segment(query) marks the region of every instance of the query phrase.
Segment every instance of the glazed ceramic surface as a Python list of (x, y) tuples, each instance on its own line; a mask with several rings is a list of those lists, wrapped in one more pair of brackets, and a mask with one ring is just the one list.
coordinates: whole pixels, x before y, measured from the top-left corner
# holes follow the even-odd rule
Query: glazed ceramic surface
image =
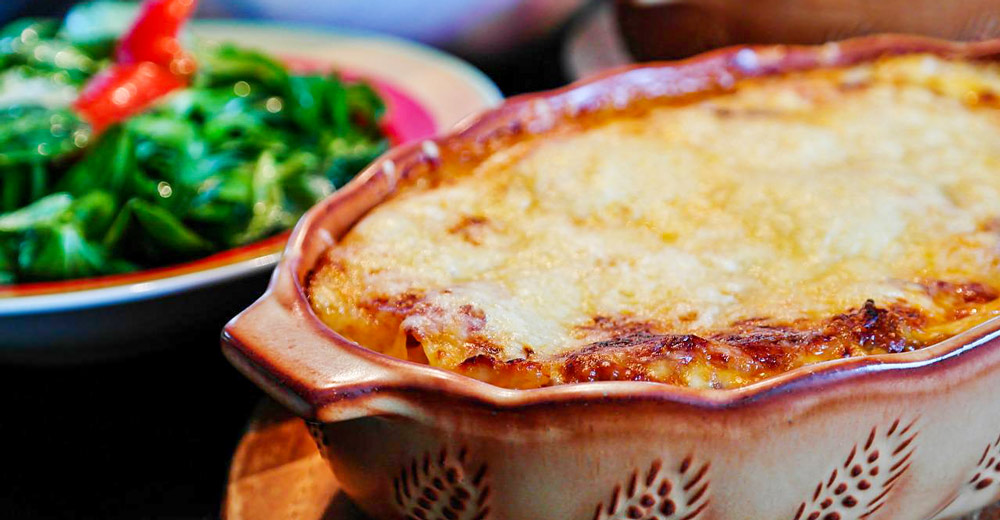
[[(222, 517), (226, 520), (269, 520), (282, 519), (313, 520), (363, 520), (367, 517), (358, 512), (345, 495), (310, 436), (309, 430), (304, 422), (267, 398), (255, 410), (247, 430), (233, 455), (225, 500), (222, 509)], [(1000, 520), (1000, 504), (994, 504), (963, 517), (960, 520)]]
[[(125, 275), (64, 282), (0, 286), (0, 358), (40, 363), (71, 361), (135, 351), (169, 330), (212, 321), (223, 321), (258, 296), (279, 258), (288, 234), (224, 253), (191, 263)], [(397, 144), (424, 138), (448, 129), (468, 115), (500, 102), (500, 93), (484, 75), (459, 60), (420, 45), (388, 37), (362, 33), (333, 33), (276, 25), (200, 21), (192, 29), (199, 37), (233, 42), (275, 54), (296, 68), (324, 70), (334, 66), (352, 76), (369, 79), (388, 101), (387, 131)]]
[(865, 38), (817, 47), (730, 48), (682, 62), (645, 65), (618, 70), (557, 91), (512, 99), (451, 135), (398, 148), (377, 161), (353, 183), (310, 211), (298, 225), (266, 295), (226, 327), (223, 350), (233, 364), (287, 407), (313, 422), (312, 431), (344, 490), (373, 518), (622, 520), (626, 519), (773, 520), (916, 520), (953, 518), (1000, 499), (1000, 405), (991, 392), (1000, 382), (1000, 322), (993, 320), (932, 347), (908, 353), (854, 358), (803, 367), (747, 387), (733, 390), (702, 390), (639, 382), (583, 383), (531, 390), (506, 390), (448, 372), (375, 353), (330, 331), (313, 314), (301, 286), (320, 254), (368, 210), (391, 194), (401, 179), (422, 175), (461, 154), (484, 154), (527, 133), (543, 133), (576, 114), (613, 109), (636, 101), (720, 90), (740, 78), (863, 62), (888, 54), (916, 52), (985, 59), (1000, 51), (1000, 42), (966, 45), (897, 36)]

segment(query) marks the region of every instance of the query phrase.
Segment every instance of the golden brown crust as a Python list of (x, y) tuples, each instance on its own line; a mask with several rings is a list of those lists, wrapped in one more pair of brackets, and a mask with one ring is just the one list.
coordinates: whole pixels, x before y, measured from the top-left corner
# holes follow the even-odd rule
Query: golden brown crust
[[(802, 322), (781, 325), (765, 324), (760, 320), (735, 324), (730, 331), (718, 332), (708, 337), (691, 334), (655, 334), (649, 324), (620, 322), (602, 317), (595, 318), (595, 324), (608, 339), (593, 342), (558, 359), (543, 363), (526, 359), (501, 362), (484, 354), (464, 362), (460, 371), (475, 378), (510, 387), (512, 381), (524, 381), (528, 374), (538, 376), (528, 387), (542, 386), (556, 382), (565, 383), (607, 381), (651, 381), (688, 385), (692, 374), (709, 373), (709, 386), (719, 388), (750, 384), (811, 362), (875, 354), (904, 352), (928, 345), (911, 337), (910, 330), (924, 324), (927, 318), (918, 310), (896, 305), (888, 309), (878, 308), (870, 299), (862, 306), (818, 323)], [(963, 289), (956, 289), (944, 297), (963, 298)]]
[[(560, 255), (583, 255), (590, 245), (567, 242), (546, 250), (517, 235), (518, 220), (509, 206), (500, 213), (488, 213), (494, 207), (467, 203), (489, 197), (507, 197), (535, 179), (526, 175), (507, 179), (508, 171), (531, 161), (532, 139), (506, 144), (495, 157), (486, 158), (485, 173), (469, 173), (482, 163), (443, 170), (418, 181), (387, 204), (398, 202), (410, 212), (393, 213), (375, 210), (381, 220), (365, 218), (316, 270), (323, 275), (310, 281), (310, 294), (318, 314), (343, 335), (362, 344), (407, 359), (423, 361), (505, 387), (530, 388), (570, 382), (620, 380), (655, 381), (695, 387), (738, 388), (809, 363), (882, 353), (898, 353), (929, 346), (997, 314), (996, 260), (982, 257), (996, 240), (995, 216), (954, 234), (944, 226), (920, 232), (941, 243), (938, 247), (892, 257), (880, 242), (884, 223), (876, 218), (894, 219), (899, 200), (886, 200), (884, 213), (877, 204), (861, 207), (871, 215), (845, 222), (847, 231), (820, 226), (802, 229), (800, 220), (737, 221), (732, 226), (746, 225), (746, 235), (764, 236), (791, 268), (813, 261), (805, 247), (820, 243), (807, 241), (828, 230), (835, 241), (822, 252), (870, 247), (875, 252), (864, 259), (880, 269), (878, 255), (908, 263), (897, 271), (868, 269), (885, 278), (861, 279), (872, 287), (853, 288), (813, 309), (795, 304), (826, 297), (823, 293), (840, 291), (835, 274), (839, 268), (849, 275), (843, 282), (848, 286), (865, 268), (850, 265), (850, 254), (802, 280), (814, 284), (796, 296), (795, 286), (768, 273), (785, 285), (761, 285), (780, 288), (791, 295), (760, 307), (760, 312), (737, 313), (724, 301), (741, 290), (739, 277), (730, 286), (707, 277), (703, 286), (717, 291), (707, 307), (686, 304), (697, 288), (684, 285), (673, 297), (652, 305), (607, 305), (603, 300), (590, 304), (591, 310), (563, 302), (551, 320), (566, 330), (534, 334), (543, 328), (516, 323), (549, 311), (544, 304), (511, 309), (531, 286), (518, 278), (540, 275), (530, 269), (509, 272), (490, 264), (490, 252), (496, 251), (504, 261), (516, 261), (520, 248), (535, 256), (533, 265), (562, 266)], [(712, 125), (788, 125), (808, 131), (826, 124), (812, 110), (868, 95), (873, 100), (918, 99), (925, 94), (940, 96), (939, 104), (951, 110), (992, 109), (994, 74), (991, 71), (980, 84), (938, 82), (936, 77), (914, 79), (915, 87), (901, 93), (893, 92), (893, 62), (874, 75), (869, 69), (826, 75), (823, 73), (793, 77), (786, 83), (769, 80), (752, 85), (766, 97), (754, 97), (753, 91), (738, 103), (704, 94), (671, 99), (669, 102), (635, 103), (625, 109), (596, 112), (568, 122), (546, 135), (551, 143), (615, 122), (624, 140), (645, 132), (645, 118), (654, 110), (698, 105)], [(576, 195), (585, 200), (573, 206), (567, 229), (599, 229), (625, 222), (624, 233), (648, 229), (660, 248), (674, 250), (693, 245), (682, 242), (701, 228), (656, 227), (671, 218), (695, 221), (714, 210), (724, 215), (732, 194), (725, 191), (710, 192), (678, 213), (644, 220), (643, 209), (612, 204), (591, 210), (586, 190), (563, 189), (560, 177), (544, 178), (551, 186), (529, 186), (543, 195), (529, 200), (524, 212), (553, 201), (545, 198)], [(612, 242), (624, 250), (600, 251), (601, 260), (553, 276), (566, 276), (565, 284), (586, 290), (593, 287), (573, 277), (586, 270), (608, 270), (628, 275), (621, 263), (639, 260), (627, 255), (631, 241)], [(440, 228), (440, 232), (401, 246), (420, 258), (408, 272), (379, 261), (398, 252), (386, 247), (398, 238), (402, 244), (423, 232), (418, 229), (403, 232), (407, 218)], [(968, 180), (940, 186), (945, 199), (935, 211), (966, 210), (957, 201), (977, 201)], [(752, 211), (795, 211), (816, 219), (797, 199), (777, 200), (784, 205), (747, 206)], [(490, 191), (466, 193), (463, 174), (491, 179)], [(529, 300), (568, 297), (557, 283), (528, 295)], [(684, 184), (685, 179), (664, 179), (675, 183), (668, 188), (682, 194), (699, 186)], [(919, 171), (915, 182), (889, 194), (902, 200), (905, 190), (921, 190)], [(771, 257), (751, 258), (733, 272), (771, 262)], [(725, 267), (714, 250), (706, 257), (713, 270)], [(438, 206), (407, 204), (407, 198), (423, 198)], [(889, 238), (910, 247), (905, 230)], [(754, 296), (742, 296), (745, 310), (754, 310)], [(846, 194), (854, 188), (846, 183), (830, 185)], [(670, 257), (666, 262), (687, 262), (687, 258)], [(882, 186), (893, 189), (892, 179), (883, 179)], [(752, 195), (738, 202), (758, 204)], [(933, 60), (927, 68), (947, 66)], [(769, 160), (781, 162), (786, 157), (772, 155)], [(921, 194), (921, 197), (940, 197), (941, 193)], [(630, 296), (611, 295), (628, 303)], [(962, 107), (947, 104), (959, 98)]]
[[(690, 367), (701, 365), (719, 378), (709, 382), (714, 387), (730, 387), (734, 381), (746, 385), (794, 369), (806, 363), (842, 358), (909, 351), (939, 342), (944, 336), (921, 339), (914, 338), (914, 332), (929, 324), (929, 317), (920, 310), (900, 305), (879, 309), (871, 299), (861, 306), (820, 322), (803, 321), (781, 325), (769, 324), (762, 318), (735, 323), (730, 331), (718, 332), (706, 338), (689, 334), (657, 334), (654, 324), (631, 321), (625, 318), (596, 316), (591, 323), (578, 327), (583, 334), (599, 334), (610, 338), (594, 342), (559, 359), (545, 364), (526, 359), (501, 362), (484, 354), (463, 363), (462, 371), (468, 375), (504, 386), (510, 386), (513, 381), (525, 382), (528, 375), (538, 377), (528, 387), (544, 386), (555, 381), (563, 383), (605, 381), (655, 381), (686, 386)], [(984, 306), (998, 299), (997, 290), (977, 282), (961, 283), (937, 281), (924, 284), (929, 296), (946, 303), (951, 312), (944, 321), (964, 318), (984, 310)]]
[[(935, 319), (919, 309), (900, 304), (881, 309), (870, 299), (858, 307), (823, 320), (800, 320), (789, 323), (772, 323), (764, 316), (735, 322), (730, 329), (706, 335), (661, 333), (656, 323), (635, 320), (624, 316), (594, 316), (589, 322), (576, 326), (578, 338), (591, 340), (586, 345), (553, 359), (534, 359), (530, 348), (525, 348), (525, 357), (506, 360), (501, 359), (502, 346), (493, 344), (488, 336), (481, 333), (486, 321), (485, 313), (472, 304), (463, 304), (460, 309), (469, 332), (465, 345), (472, 354), (454, 368), (456, 372), (503, 387), (527, 389), (566, 383), (605, 381), (653, 381), (685, 386), (693, 384), (692, 378), (707, 374), (708, 381), (698, 381), (716, 389), (747, 385), (810, 363), (876, 354), (905, 352), (925, 347), (947, 338), (949, 334), (926, 335), (927, 326), (944, 324), (972, 317), (978, 322), (997, 314), (998, 290), (979, 282), (960, 283), (937, 280), (921, 283), (927, 294), (950, 312)], [(429, 313), (435, 310), (418, 293), (404, 293), (393, 298), (374, 298), (359, 305), (375, 319), (388, 314), (396, 326), (417, 308)], [(428, 362), (418, 338), (407, 330), (407, 357), (413, 361)]]

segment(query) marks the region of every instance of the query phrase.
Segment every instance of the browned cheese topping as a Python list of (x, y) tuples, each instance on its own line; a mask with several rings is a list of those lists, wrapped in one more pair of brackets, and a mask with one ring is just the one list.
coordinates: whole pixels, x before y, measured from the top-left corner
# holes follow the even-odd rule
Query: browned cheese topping
[(436, 178), (413, 181), (364, 217), (328, 251), (307, 287), (315, 313), (332, 329), (363, 346), (401, 358), (424, 362), (505, 387), (529, 388), (581, 381), (640, 380), (695, 387), (731, 388), (747, 385), (803, 365), (847, 357), (908, 351), (929, 346), (998, 315), (1000, 219), (1000, 72), (996, 66), (917, 55), (889, 58), (866, 65), (740, 81), (729, 91), (678, 102), (651, 103), (646, 109), (508, 144), (476, 163), (445, 162)]

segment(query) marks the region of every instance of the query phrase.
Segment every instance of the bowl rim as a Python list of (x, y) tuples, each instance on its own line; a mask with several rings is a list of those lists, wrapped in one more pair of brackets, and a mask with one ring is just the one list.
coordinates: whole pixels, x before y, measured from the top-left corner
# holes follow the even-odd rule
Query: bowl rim
[(185, 262), (120, 274), (63, 280), (0, 285), (0, 316), (10, 316), (70, 309), (82, 309), (116, 303), (123, 303), (181, 292), (190, 288), (211, 285), (272, 268), (277, 262), (286, 240), (291, 233), (284, 231), (276, 235), (242, 246), (222, 250), (209, 256)]
[[(446, 370), (382, 354), (347, 339), (327, 327), (311, 309), (302, 283), (319, 253), (335, 242), (326, 226), (341, 213), (358, 213), (343, 226), (345, 231), (395, 189), (397, 182), (420, 168), (433, 167), (441, 158), (441, 150), (459, 150), (472, 143), (487, 149), (490, 139), (543, 133), (557, 122), (580, 113), (651, 97), (671, 97), (724, 90), (737, 80), (813, 69), (849, 66), (891, 55), (930, 54), (948, 58), (984, 60), (1000, 56), (1000, 39), (966, 43), (909, 35), (883, 34), (812, 46), (772, 45), (739, 45), (716, 50), (683, 60), (634, 64), (612, 69), (554, 90), (520, 95), (467, 121), (449, 134), (394, 148), (374, 162), (346, 186), (308, 211), (297, 224), (264, 296), (228, 323), (222, 333), (222, 348), (229, 361), (279, 401), (304, 416), (330, 422), (399, 408), (374, 405), (371, 398), (408, 399), (424, 394), (455, 399), (501, 411), (575, 402), (653, 401), (674, 403), (704, 411), (726, 409), (831, 387), (865, 376), (903, 375), (955, 366), (955, 362), (976, 359), (1000, 334), (1000, 316), (931, 346), (910, 352), (840, 359), (804, 366), (734, 389), (699, 389), (654, 382), (616, 381), (572, 383), (534, 389), (506, 389)], [(311, 254), (312, 264), (304, 265)]]

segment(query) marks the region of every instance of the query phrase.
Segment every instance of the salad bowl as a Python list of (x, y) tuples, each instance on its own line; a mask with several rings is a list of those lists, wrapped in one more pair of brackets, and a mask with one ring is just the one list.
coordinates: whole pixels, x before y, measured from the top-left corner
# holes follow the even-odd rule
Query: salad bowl
[(372, 518), (625, 520), (630, 519), (769, 520), (948, 519), (979, 509), (1000, 499), (1000, 406), (991, 391), (1000, 383), (1000, 320), (993, 319), (935, 345), (909, 352), (852, 358), (805, 366), (735, 389), (698, 389), (635, 381), (590, 382), (526, 390), (505, 389), (450, 372), (376, 353), (329, 330), (312, 310), (303, 286), (323, 252), (374, 206), (387, 198), (403, 179), (421, 177), (458, 154), (486, 154), (504, 142), (547, 132), (576, 114), (620, 109), (639, 99), (675, 97), (719, 90), (739, 79), (866, 62), (884, 56), (917, 52), (985, 61), (1000, 52), (1000, 42), (961, 44), (906, 36), (876, 36), (817, 47), (743, 47), (719, 50), (686, 61), (637, 65), (611, 71), (559, 90), (511, 99), (444, 137), (401, 146), (379, 159), (349, 185), (307, 213), (295, 229), (265, 296), (225, 326), (222, 349), (233, 365), (286, 407), (304, 418), (344, 491)]
[[(0, 359), (28, 363), (58, 363), (106, 357), (136, 351), (151, 345), (166, 346), (173, 332), (203, 324), (220, 323), (260, 293), (281, 254), (288, 232), (192, 262), (120, 275), (66, 281), (0, 285)], [(276, 55), (296, 70), (327, 70), (333, 67), (349, 78), (362, 78), (372, 83), (389, 106), (383, 127), (394, 145), (425, 137), (448, 129), (467, 115), (498, 103), (502, 95), (484, 75), (461, 61), (418, 44), (370, 33), (336, 31), (258, 23), (201, 20), (193, 23), (190, 31), (201, 40), (230, 42)]]

